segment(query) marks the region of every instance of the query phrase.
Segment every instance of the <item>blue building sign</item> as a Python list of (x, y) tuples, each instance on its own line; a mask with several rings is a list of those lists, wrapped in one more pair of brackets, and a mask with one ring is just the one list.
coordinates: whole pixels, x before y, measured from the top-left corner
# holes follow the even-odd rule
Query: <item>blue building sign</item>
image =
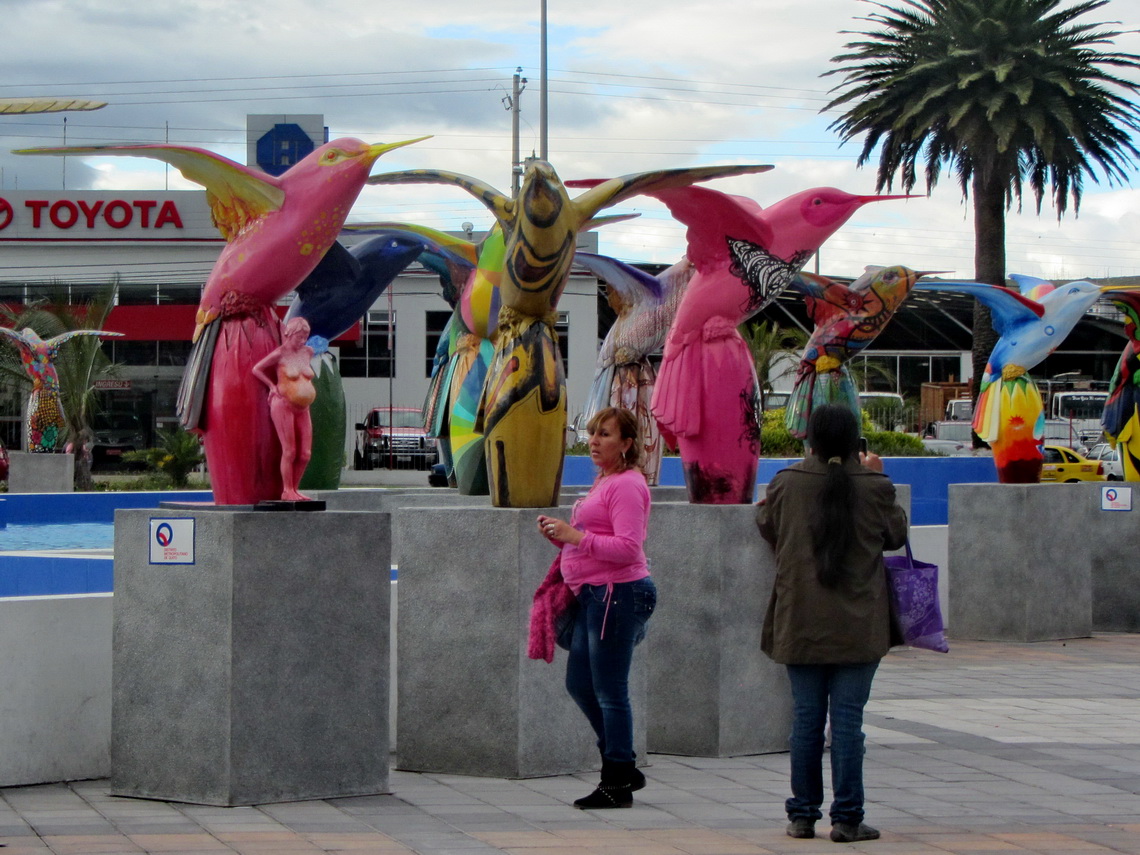
[(315, 149), (315, 145), (309, 137), (296, 123), (276, 124), (272, 129), (257, 140), (256, 147), (257, 164), (260, 169), (272, 175), (278, 176)]

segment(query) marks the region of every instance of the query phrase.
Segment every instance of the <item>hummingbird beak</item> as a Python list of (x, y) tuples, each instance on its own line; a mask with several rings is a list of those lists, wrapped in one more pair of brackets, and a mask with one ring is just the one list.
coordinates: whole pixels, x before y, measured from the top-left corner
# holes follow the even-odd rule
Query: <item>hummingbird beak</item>
[(432, 134), (414, 139), (391, 143), (386, 144), (382, 143), (374, 144), (369, 146), (366, 155), (373, 162), (386, 152), (432, 138)]
[(925, 198), (925, 196), (914, 194), (903, 194), (901, 195), (881, 195), (861, 196), (857, 197), (861, 204), (872, 202), (903, 199), (918, 198)]

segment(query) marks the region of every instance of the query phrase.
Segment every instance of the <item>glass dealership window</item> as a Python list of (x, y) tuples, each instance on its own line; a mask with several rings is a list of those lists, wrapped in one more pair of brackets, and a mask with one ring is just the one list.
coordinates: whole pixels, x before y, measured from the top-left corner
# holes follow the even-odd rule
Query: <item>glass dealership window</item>
[(358, 343), (340, 345), (340, 369), (342, 377), (395, 377), (395, 338), (396, 320), (394, 312), (372, 310), (367, 313), (361, 324), (361, 339)]
[(441, 337), (446, 326), (453, 313), (449, 311), (426, 311), (426, 328), (425, 351), (426, 356), (425, 369), (425, 377), (431, 376), (435, 354)]

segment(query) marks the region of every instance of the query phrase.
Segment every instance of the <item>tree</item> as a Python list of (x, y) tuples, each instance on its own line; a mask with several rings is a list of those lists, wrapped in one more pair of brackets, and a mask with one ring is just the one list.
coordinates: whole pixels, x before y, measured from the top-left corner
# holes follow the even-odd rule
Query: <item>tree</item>
[[(1047, 191), (1060, 219), (1071, 203), (1078, 213), (1085, 179), (1102, 174), (1110, 184), (1123, 184), (1139, 152), (1131, 133), (1140, 130), (1140, 108), (1126, 97), (1140, 91), (1138, 84), (1115, 75), (1121, 70), (1140, 70), (1140, 55), (1101, 50), (1124, 32), (1104, 23), (1085, 23), (1077, 20), (1107, 4), (1109, 0), (1086, 0), (1061, 9), (1060, 0), (905, 0), (899, 5), (871, 4), (879, 10), (862, 19), (875, 26), (831, 61), (841, 64), (824, 75), (843, 74), (837, 95), (824, 109), (847, 108), (832, 125), (844, 142), (865, 134), (858, 164), (862, 167), (878, 152), (877, 190), (889, 189), (900, 172), (903, 190), (909, 192), (917, 182), (919, 160), (924, 162), (927, 193), (936, 185), (944, 166), (954, 170), (964, 197), (973, 197), (976, 281), (1005, 284), (1005, 214), (1028, 185), (1039, 212)], [(976, 398), (987, 357), (997, 340), (987, 309), (975, 302), (973, 358)]]
[(753, 319), (741, 325), (739, 331), (750, 349), (755, 365), (760, 393), (760, 403), (762, 412), (766, 396), (772, 391), (771, 376), (773, 367), (782, 355), (797, 358), (809, 339), (807, 333), (797, 328), (783, 328), (774, 322)]
[[(100, 338), (93, 336), (82, 336), (63, 342), (55, 365), (59, 380), (60, 396), (68, 431), (68, 440), (75, 455), (75, 485), (77, 490), (90, 490), (93, 486), (90, 467), (90, 447), (93, 435), (90, 425), (95, 405), (95, 379), (113, 376), (115, 368), (102, 349)], [(0, 306), (0, 323), (15, 329), (32, 328), (44, 340), (69, 331), (79, 329), (102, 329), (115, 302), (117, 283), (110, 283), (83, 303), (70, 304), (66, 293), (55, 293), (21, 307)], [(13, 348), (5, 345), (0, 355), (0, 374), (22, 384), (30, 383)]]

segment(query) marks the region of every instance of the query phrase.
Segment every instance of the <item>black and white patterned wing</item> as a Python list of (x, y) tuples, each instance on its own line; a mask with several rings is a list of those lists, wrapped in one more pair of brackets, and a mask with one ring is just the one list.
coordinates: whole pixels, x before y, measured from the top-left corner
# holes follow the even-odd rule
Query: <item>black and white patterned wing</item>
[(748, 287), (748, 297), (746, 308), (748, 315), (754, 314), (767, 306), (783, 292), (812, 253), (808, 251), (800, 251), (789, 261), (776, 257), (760, 246), (748, 240), (726, 237), (732, 265), (730, 271)]

